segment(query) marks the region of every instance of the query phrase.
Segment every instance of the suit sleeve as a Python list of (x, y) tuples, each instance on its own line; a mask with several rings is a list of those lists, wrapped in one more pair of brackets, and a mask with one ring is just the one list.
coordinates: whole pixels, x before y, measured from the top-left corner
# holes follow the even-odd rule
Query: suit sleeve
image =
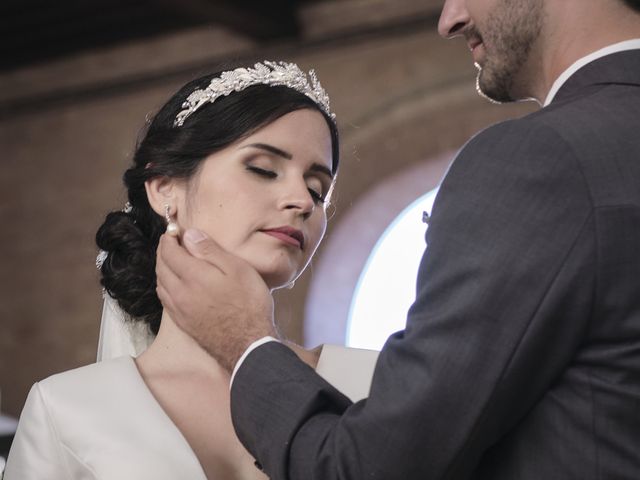
[(573, 152), (554, 131), (527, 118), (494, 126), (472, 139), (457, 157), (443, 183), (434, 206), (427, 237), (428, 247), (420, 265), (415, 302), (408, 313), (406, 330), (389, 338), (378, 359), (368, 399), (352, 404), (302, 364), (281, 345), (267, 344), (252, 352), (239, 370), (232, 389), (232, 418), (240, 439), (273, 479), (374, 479), (387, 480), (463, 478), (477, 467), (481, 455), (524, 417), (569, 363), (588, 327), (595, 285), (593, 217), (590, 197)]
[(66, 479), (70, 478), (61, 446), (42, 391), (37, 382), (32, 388), (27, 398), (9, 454), (3, 480), (21, 480)]

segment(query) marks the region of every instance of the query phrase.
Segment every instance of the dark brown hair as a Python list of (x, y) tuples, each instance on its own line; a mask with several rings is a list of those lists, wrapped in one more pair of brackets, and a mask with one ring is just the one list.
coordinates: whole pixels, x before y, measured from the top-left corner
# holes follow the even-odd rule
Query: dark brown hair
[(279, 86), (256, 85), (220, 98), (211, 104), (207, 104), (187, 118), (183, 126), (174, 127), (173, 123), (187, 96), (197, 89), (205, 88), (213, 78), (219, 76), (219, 72), (190, 82), (177, 92), (157, 113), (136, 149), (132, 166), (124, 173), (124, 182), (132, 209), (128, 212), (110, 212), (96, 233), (97, 246), (109, 254), (101, 268), (101, 284), (127, 314), (136, 320), (146, 322), (153, 333), (158, 333), (162, 311), (162, 306), (156, 294), (155, 260), (159, 239), (166, 227), (164, 219), (151, 208), (145, 190), (145, 181), (160, 176), (188, 179), (196, 172), (201, 162), (211, 154), (221, 150), (238, 140), (290, 112), (301, 109), (314, 109), (323, 114), (329, 127), (332, 141), (332, 171), (336, 174), (339, 158), (338, 132), (335, 123), (313, 100), (291, 88)]

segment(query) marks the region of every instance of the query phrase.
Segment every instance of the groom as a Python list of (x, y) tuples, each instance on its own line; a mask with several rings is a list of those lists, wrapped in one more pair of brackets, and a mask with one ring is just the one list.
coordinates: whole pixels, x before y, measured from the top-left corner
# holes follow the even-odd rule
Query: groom
[[(256, 273), (195, 231), (185, 233), (186, 252), (172, 239), (163, 238), (159, 255), (159, 283), (166, 271), (210, 294), (206, 299), (184, 288), (161, 292), (161, 299), (173, 318), (234, 374), (231, 393), (234, 425), (241, 440), (272, 479), (526, 479), (640, 479), (640, 166), (640, 0), (446, 0), (438, 28), (443, 37), (463, 36), (479, 69), (478, 85), (486, 97), (502, 102), (533, 98), (545, 107), (534, 114), (491, 127), (474, 137), (459, 154), (440, 188), (428, 231), (428, 248), (420, 267), (416, 300), (410, 310), (405, 331), (390, 338), (379, 356), (368, 400), (351, 404), (282, 344), (267, 338), (274, 335), (272, 304)], [(197, 258), (196, 268), (187, 270), (182, 261), (188, 254)]]

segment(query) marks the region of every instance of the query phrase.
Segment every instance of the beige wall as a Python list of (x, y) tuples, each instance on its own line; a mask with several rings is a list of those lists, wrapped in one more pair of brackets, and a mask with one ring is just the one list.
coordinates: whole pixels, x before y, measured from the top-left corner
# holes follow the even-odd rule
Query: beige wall
[[(331, 24), (313, 23), (313, 15), (324, 19), (328, 12), (317, 9), (306, 12), (305, 21), (314, 26), (307, 41), (260, 47), (226, 32), (198, 31), (88, 54), (0, 76), (0, 144), (3, 158), (0, 164), (2, 266), (0, 270), (0, 380), (3, 412), (18, 415), (30, 384), (53, 373), (85, 364), (94, 359), (102, 298), (94, 265), (96, 250), (92, 239), (107, 210), (120, 208), (124, 200), (120, 179), (147, 113), (158, 107), (180, 84), (228, 57), (287, 59), (315, 69), (331, 97), (342, 131), (342, 162), (333, 224), (338, 224), (363, 195), (393, 173), (460, 147), (471, 134), (489, 123), (524, 111), (530, 107), (496, 107), (483, 102), (474, 92), (474, 71), (465, 47), (461, 42), (446, 42), (436, 37), (434, 21), (416, 28), (415, 24), (344, 36), (344, 31), (331, 32)], [(305, 302), (311, 273), (305, 273), (294, 290), (277, 294), (277, 315), (284, 332), (297, 341), (303, 340)], [(331, 268), (331, 260), (320, 251), (316, 260)], [(334, 15), (341, 2), (326, 2)], [(350, 1), (343, 6), (354, 9), (364, 2)], [(425, 192), (435, 180), (425, 178)], [(349, 243), (343, 248), (363, 248)], [(373, 24), (385, 21), (376, 17)]]

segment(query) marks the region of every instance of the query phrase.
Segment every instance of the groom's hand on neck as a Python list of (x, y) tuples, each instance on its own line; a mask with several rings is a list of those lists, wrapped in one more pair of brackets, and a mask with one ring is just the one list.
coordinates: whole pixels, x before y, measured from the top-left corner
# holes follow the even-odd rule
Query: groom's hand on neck
[(163, 306), (178, 326), (191, 336), (228, 371), (232, 371), (236, 363), (250, 344), (265, 336), (277, 337), (273, 316), (273, 298), (267, 286), (253, 267), (243, 260), (227, 252), (200, 230), (188, 230), (183, 237), (183, 248), (176, 237), (165, 235), (161, 237), (157, 253), (157, 292)]

